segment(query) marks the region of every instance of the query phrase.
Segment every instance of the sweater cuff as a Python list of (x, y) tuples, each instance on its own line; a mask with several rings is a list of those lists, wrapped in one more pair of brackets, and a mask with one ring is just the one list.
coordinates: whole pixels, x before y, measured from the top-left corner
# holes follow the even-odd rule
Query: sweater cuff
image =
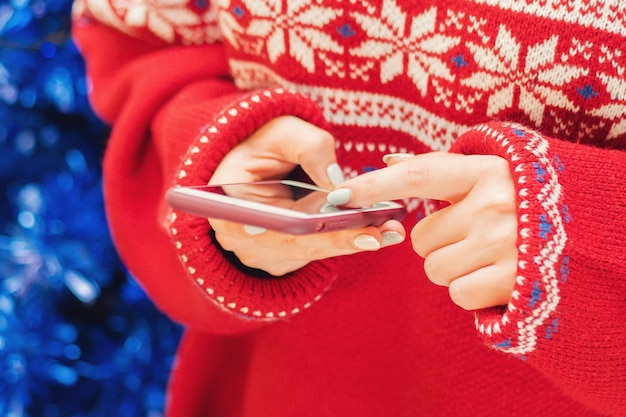
[[(261, 320), (274, 320), (290, 316), (308, 308), (328, 290), (336, 276), (336, 260), (316, 261), (283, 277), (261, 277), (248, 274), (229, 261), (222, 250), (212, 242), (210, 223), (205, 219), (171, 209), (168, 227), (178, 254), (188, 276), (211, 301), (224, 310), (245, 318)], [(228, 105), (205, 127), (189, 149), (176, 174), (176, 184), (182, 186), (206, 184), (222, 159), (231, 149), (268, 121), (282, 115), (294, 115), (326, 129), (325, 122), (319, 108), (313, 102), (298, 94), (282, 89), (273, 89), (253, 92)]]
[(508, 160), (516, 189), (518, 213), (518, 264), (515, 287), (508, 305), (504, 307), (484, 309), (476, 312), (476, 326), (487, 343), (497, 349), (522, 357), (534, 351), (541, 339), (550, 339), (558, 324), (557, 310), (560, 302), (559, 285), (567, 279), (568, 259), (563, 253), (567, 240), (565, 225), (569, 222), (568, 207), (563, 203), (561, 183), (559, 177), (563, 167), (558, 155), (554, 154), (548, 139), (538, 133), (516, 124), (494, 122), (472, 128), (461, 136), (451, 151), (469, 154), (491, 154), (500, 156)]

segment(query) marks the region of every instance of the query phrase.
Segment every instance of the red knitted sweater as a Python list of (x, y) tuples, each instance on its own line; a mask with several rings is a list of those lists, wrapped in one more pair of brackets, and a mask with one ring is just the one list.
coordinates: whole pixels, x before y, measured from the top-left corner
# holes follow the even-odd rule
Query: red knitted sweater
[[(271, 417), (294, 416), (626, 416), (626, 198), (626, 3), (622, 0), (361, 0), (154, 0), (83, 0), (75, 5), (74, 34), (86, 59), (95, 109), (113, 128), (104, 164), (106, 206), (115, 242), (125, 263), (160, 309), (186, 326), (168, 393), (168, 412), (170, 416)], [(469, 154), (496, 154), (508, 159), (517, 189), (519, 221), (519, 262), (515, 289), (508, 306), (475, 312), (462, 311), (449, 300), (447, 290), (430, 284), (409, 242), (376, 252), (315, 262), (282, 278), (268, 278), (247, 274), (212, 243), (208, 221), (168, 210), (162, 196), (172, 184), (205, 184), (221, 159), (232, 147), (270, 119), (291, 113), (331, 131), (337, 141), (337, 156), (348, 177), (382, 166), (381, 156), (387, 153), (444, 150)], [(432, 202), (408, 199), (407, 229), (434, 209)]]

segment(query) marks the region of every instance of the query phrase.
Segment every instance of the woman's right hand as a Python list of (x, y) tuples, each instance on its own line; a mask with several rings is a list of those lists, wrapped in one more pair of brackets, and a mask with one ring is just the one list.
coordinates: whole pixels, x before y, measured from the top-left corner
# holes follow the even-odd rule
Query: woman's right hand
[[(282, 116), (270, 121), (256, 131), (227, 154), (217, 168), (209, 183), (213, 184), (255, 181), (284, 178), (298, 166), (320, 187), (331, 190), (344, 179), (336, 160), (334, 138), (326, 131), (299, 118), (292, 116)], [(389, 220), (380, 226), (304, 235), (291, 235), (216, 219), (209, 219), (217, 240), (223, 249), (233, 252), (243, 264), (249, 267), (263, 270), (272, 275), (279, 276), (295, 271), (313, 261), (333, 257), (353, 254), (363, 251), (375, 251), (383, 247), (399, 243), (405, 239), (405, 230), (399, 221)]]

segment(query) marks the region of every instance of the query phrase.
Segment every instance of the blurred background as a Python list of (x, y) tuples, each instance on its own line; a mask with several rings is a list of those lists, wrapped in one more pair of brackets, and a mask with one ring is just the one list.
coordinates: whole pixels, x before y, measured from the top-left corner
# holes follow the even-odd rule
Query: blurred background
[(121, 265), (111, 242), (105, 219), (101, 186), (101, 162), (108, 130), (93, 114), (87, 102), (87, 84), (82, 60), (70, 37), (71, 0), (0, 0), (0, 416), (20, 417), (25, 416), (65, 417), (82, 416), (162, 416), (165, 386), (181, 329), (157, 311), (134, 280)]

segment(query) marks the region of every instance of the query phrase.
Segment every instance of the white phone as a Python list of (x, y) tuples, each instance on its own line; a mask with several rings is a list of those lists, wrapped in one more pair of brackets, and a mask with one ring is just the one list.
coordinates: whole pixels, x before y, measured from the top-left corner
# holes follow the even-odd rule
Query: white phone
[(170, 188), (165, 195), (167, 203), (173, 208), (196, 216), (226, 220), (292, 234), (307, 234), (363, 227), (371, 225), (377, 226), (390, 219), (403, 220), (406, 214), (405, 206), (393, 201), (378, 202), (371, 207), (357, 208), (338, 207), (327, 204), (326, 198), (329, 191), (307, 183), (291, 180), (276, 180), (272, 181), (183, 187), (179, 186)]

